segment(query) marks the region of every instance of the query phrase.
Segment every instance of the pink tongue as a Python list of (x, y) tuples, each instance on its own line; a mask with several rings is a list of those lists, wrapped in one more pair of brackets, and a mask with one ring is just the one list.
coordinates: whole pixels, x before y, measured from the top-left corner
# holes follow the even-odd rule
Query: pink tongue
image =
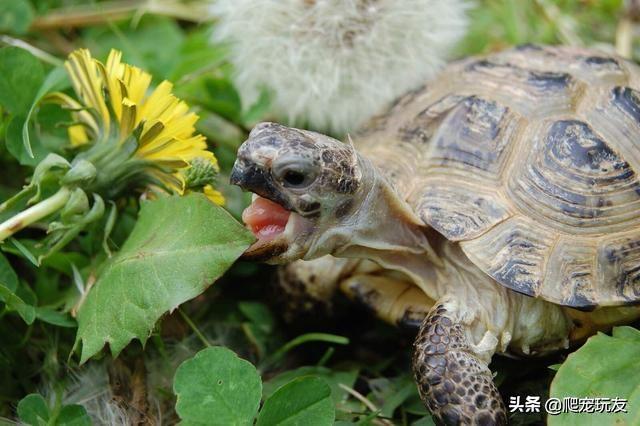
[(245, 224), (247, 224), (255, 236), (260, 239), (271, 239), (283, 232), (289, 219), (290, 212), (279, 205), (265, 198), (259, 197), (243, 211), (242, 218)]

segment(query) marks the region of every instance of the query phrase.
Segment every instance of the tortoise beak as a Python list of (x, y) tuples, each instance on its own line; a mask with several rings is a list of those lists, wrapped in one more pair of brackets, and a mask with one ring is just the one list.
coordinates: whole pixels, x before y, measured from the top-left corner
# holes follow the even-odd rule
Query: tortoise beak
[[(230, 183), (274, 202), (287, 209), (289, 204), (275, 189), (270, 173), (262, 167), (239, 156), (235, 163), (230, 176)], [(242, 260), (255, 261), (262, 261), (267, 262), (272, 261), (288, 249), (288, 244), (287, 239), (279, 236), (273, 240), (265, 241), (259, 238), (242, 256)]]
[(251, 192), (268, 199), (291, 211), (292, 207), (290, 203), (276, 187), (270, 173), (258, 164), (242, 159), (238, 157), (231, 172), (230, 179), (230, 184), (240, 186), (243, 190)]
[(254, 164), (247, 164), (247, 162), (237, 159), (235, 162), (230, 175), (230, 183), (241, 187), (242, 189), (254, 192), (253, 190), (265, 186), (264, 172)]

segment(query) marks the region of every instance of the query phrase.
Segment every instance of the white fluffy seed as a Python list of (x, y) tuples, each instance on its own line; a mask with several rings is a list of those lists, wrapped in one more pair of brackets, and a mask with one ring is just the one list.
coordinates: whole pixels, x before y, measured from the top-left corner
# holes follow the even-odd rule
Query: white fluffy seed
[(212, 5), (212, 11), (219, 18), (214, 37), (216, 41), (229, 43), (231, 47), (231, 60), (236, 67), (235, 82), (241, 93), (245, 108), (256, 101), (262, 88), (271, 90), (273, 113), (291, 125), (307, 125), (315, 129), (342, 133), (353, 130), (402, 93), (420, 85), (437, 72), (467, 28), (469, 0), (216, 0)]

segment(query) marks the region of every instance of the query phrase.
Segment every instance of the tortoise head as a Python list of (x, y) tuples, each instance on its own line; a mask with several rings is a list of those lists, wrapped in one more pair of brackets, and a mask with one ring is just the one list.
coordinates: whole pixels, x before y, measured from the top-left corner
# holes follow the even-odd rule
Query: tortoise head
[(245, 254), (245, 258), (266, 261), (270, 263), (283, 263), (300, 258), (314, 258), (332, 251), (336, 243), (327, 241), (328, 231), (347, 226), (352, 213), (358, 209), (366, 192), (362, 160), (352, 146), (318, 133), (290, 128), (274, 123), (261, 123), (252, 130), (247, 141), (240, 146), (231, 176), (231, 182), (255, 194), (252, 204), (243, 212), (243, 219), (259, 240)]

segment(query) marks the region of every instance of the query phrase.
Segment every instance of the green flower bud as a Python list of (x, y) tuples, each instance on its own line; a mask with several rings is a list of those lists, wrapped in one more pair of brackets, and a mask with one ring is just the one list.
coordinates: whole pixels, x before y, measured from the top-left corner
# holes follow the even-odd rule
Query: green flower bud
[(28, 200), (27, 204), (32, 204), (40, 200), (41, 193), (41, 184), (46, 178), (52, 175), (54, 169), (68, 170), (72, 165), (64, 158), (56, 154), (50, 153), (38, 164), (34, 170), (31, 181), (26, 189), (36, 188), (36, 194)]
[(71, 168), (65, 175), (61, 180), (61, 184), (66, 185), (81, 184), (85, 184), (89, 183), (95, 179), (97, 172), (96, 167), (92, 163), (88, 161), (83, 159), (79, 159), (73, 163)]
[(88, 198), (84, 191), (79, 188), (75, 188), (77, 189), (73, 190), (69, 199), (60, 213), (62, 221), (65, 223), (72, 222), (80, 215), (84, 215), (89, 209), (89, 203)]
[(105, 204), (103, 199), (98, 194), (94, 193), (93, 196), (94, 202), (91, 208), (88, 213), (84, 216), (83, 221), (85, 223), (90, 223), (100, 219), (104, 215), (105, 209)]
[(207, 185), (211, 185), (215, 184), (216, 176), (217, 178), (218, 171), (214, 164), (210, 161), (204, 158), (198, 157), (191, 162), (191, 167), (184, 171), (185, 185), (187, 189), (197, 188), (201, 188)]

